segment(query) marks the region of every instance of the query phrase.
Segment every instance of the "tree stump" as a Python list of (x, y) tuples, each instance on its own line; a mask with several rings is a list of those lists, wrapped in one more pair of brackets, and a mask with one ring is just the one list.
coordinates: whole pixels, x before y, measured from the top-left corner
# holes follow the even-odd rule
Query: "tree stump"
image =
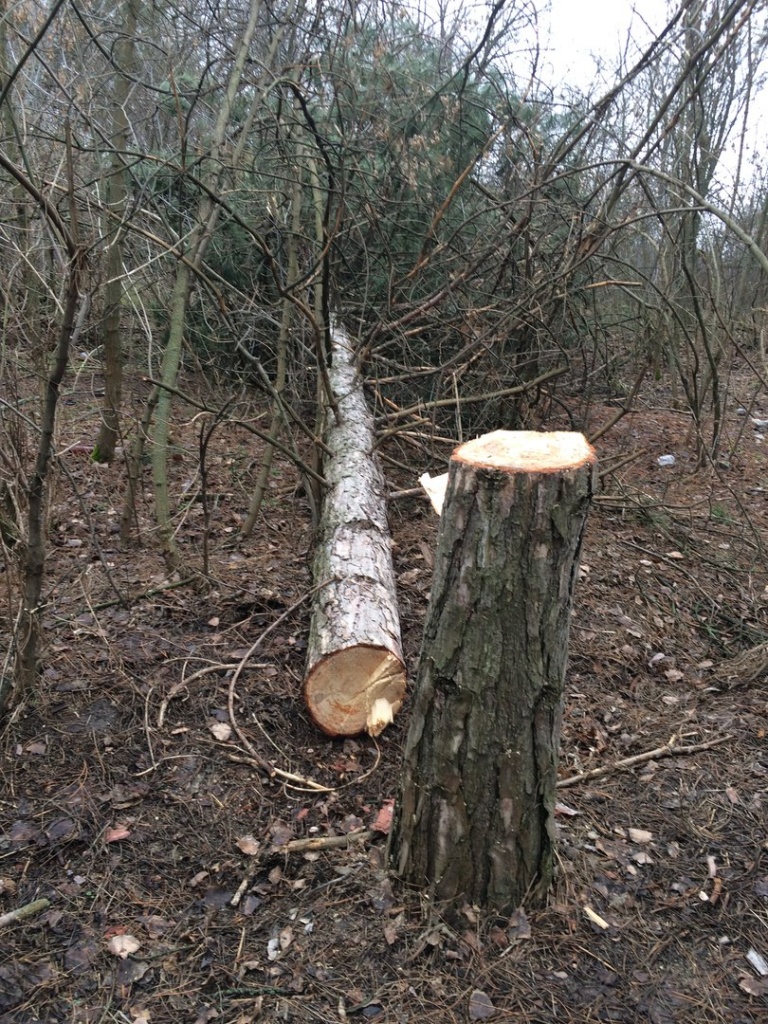
[(596, 476), (596, 453), (580, 433), (495, 432), (460, 446), (452, 455), (440, 527), (434, 575), (389, 852), (389, 864), (405, 882), (429, 891), (437, 902), (466, 902), (508, 913), (527, 897), (542, 898), (551, 882), (553, 867), (555, 790), (569, 622), (580, 547)]
[(315, 723), (329, 735), (353, 735), (365, 731), (377, 736), (401, 707), (406, 687), (389, 527), (387, 519), (385, 479), (373, 450), (373, 420), (367, 406), (360, 377), (355, 369), (350, 341), (338, 325), (332, 329), (332, 363), (328, 373), (340, 415), (339, 421), (327, 408), (324, 442), (331, 455), (324, 460), (323, 471), (327, 485), (322, 504), (313, 573), (316, 584), (322, 584), (314, 600), (304, 688), (305, 701)]

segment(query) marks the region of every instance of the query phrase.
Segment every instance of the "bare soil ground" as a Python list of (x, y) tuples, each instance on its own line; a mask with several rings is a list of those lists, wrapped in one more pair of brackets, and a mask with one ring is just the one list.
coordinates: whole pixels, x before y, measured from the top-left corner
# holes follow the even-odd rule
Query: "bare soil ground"
[[(727, 669), (723, 664), (768, 639), (767, 447), (737, 406), (751, 397), (734, 389), (719, 463), (698, 470), (689, 418), (670, 409), (667, 394), (624, 418), (597, 443), (605, 486), (591, 514), (573, 623), (562, 746), (559, 875), (546, 907), (524, 907), (510, 919), (489, 919), (467, 906), (461, 927), (449, 928), (416, 892), (403, 891), (384, 871), (387, 804), (394, 796), (409, 710), (379, 739), (329, 740), (309, 723), (300, 695), (309, 618), (307, 602), (290, 611), (310, 587), (311, 521), (291, 466), (281, 462), (254, 539), (240, 548), (232, 543), (258, 466), (259, 444), (251, 435), (222, 423), (208, 455), (210, 585), (204, 588), (167, 580), (152, 539), (149, 494), (141, 507), (140, 547), (123, 551), (116, 542), (124, 471), (88, 461), (97, 408), (85, 370), (64, 395), (45, 615), (46, 663), (40, 686), (22, 700), (0, 739), (0, 915), (43, 898), (50, 906), (2, 928), (0, 951), (0, 1024), (170, 1024), (374, 1021), (620, 1022), (761, 1024), (768, 1017), (768, 783), (768, 688), (763, 667)], [(406, 498), (390, 505), (406, 652), (413, 676), (428, 595), (436, 522), (426, 501)], [(180, 543), (196, 565), (201, 561), (205, 528), (197, 474), (199, 419), (180, 403), (173, 469)], [(392, 471), (392, 489), (408, 488), (425, 468), (438, 472), (449, 451), (390, 448), (391, 457), (414, 464), (413, 475)], [(14, 611), (2, 571), (4, 650)], [(591, 410), (588, 432), (609, 421), (615, 405)], [(263, 770), (263, 762), (324, 787), (319, 790)], [(331, 838), (347, 845), (297, 849), (295, 840)], [(753, 417), (768, 416), (768, 400), (750, 406)], [(677, 456), (672, 468), (657, 465), (664, 453)]]

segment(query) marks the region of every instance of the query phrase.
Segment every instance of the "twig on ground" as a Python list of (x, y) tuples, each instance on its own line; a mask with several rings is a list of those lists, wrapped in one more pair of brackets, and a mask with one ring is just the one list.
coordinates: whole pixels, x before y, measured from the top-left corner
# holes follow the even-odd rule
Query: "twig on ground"
[(666, 757), (699, 753), (729, 741), (733, 736), (729, 734), (700, 744), (680, 745), (675, 745), (676, 736), (671, 737), (668, 743), (661, 747), (617, 761), (609, 765), (592, 769), (578, 775), (559, 780), (556, 788), (566, 788), (590, 779), (599, 777), (634, 766), (634, 765)]
[(424, 489), (419, 487), (402, 490), (389, 492), (387, 496), (387, 501), (393, 501), (409, 497), (423, 498), (425, 495)]
[[(190, 660), (208, 660), (197, 657), (193, 659), (184, 659), (184, 665), (182, 671), (182, 679), (173, 684), (163, 699), (158, 715), (157, 728), (162, 728), (169, 703), (180, 691), (187, 688), (190, 683), (203, 676), (213, 673), (224, 673), (236, 670), (238, 662), (212, 662), (204, 668), (198, 670), (189, 677), (185, 677), (184, 673)], [(253, 667), (266, 667), (266, 665), (259, 664)]]
[[(185, 578), (167, 583), (127, 597), (102, 602), (88, 607), (94, 612), (103, 610), (118, 606), (130, 607), (141, 601), (190, 584), (189, 578)], [(63, 622), (74, 621), (82, 612), (79, 610), (66, 617), (58, 617), (58, 621)]]
[[(367, 830), (354, 832), (338, 836), (317, 837), (293, 840), (279, 846), (272, 846), (265, 850), (263, 854), (276, 855), (282, 855), (287, 853), (314, 852), (326, 850), (347, 848), (355, 842), (363, 843), (368, 842), (374, 835), (373, 831)], [(257, 852), (250, 863), (237, 890), (230, 901), (230, 905), (237, 907), (252, 880), (262, 865), (262, 856)]]
[(230, 901), (230, 905), (234, 907), (238, 906), (245, 892), (261, 866), (261, 858), (258, 856), (254, 856), (249, 864), (238, 888)]
[(284, 853), (313, 852), (331, 849), (346, 848), (355, 842), (366, 843), (373, 837), (374, 832), (369, 830), (348, 833), (344, 835), (320, 837), (315, 837), (293, 840), (279, 846), (272, 846), (268, 852), (276, 854)]
[(46, 909), (50, 906), (50, 900), (43, 898), (17, 908), (0, 916), (0, 928), (17, 922), (32, 916)]
[[(310, 779), (277, 768), (257, 752), (243, 732), (236, 718), (234, 707), (235, 686), (242, 671), (250, 658), (270, 633), (309, 598), (329, 582), (325, 580), (310, 589), (264, 630), (241, 659), (233, 673), (228, 692), (228, 710), (231, 724), (240, 741), (259, 767), (271, 777), (277, 776), (295, 788), (300, 787), (319, 792), (332, 792), (333, 789), (322, 785)], [(254, 714), (252, 720), (261, 733), (282, 757), (286, 756), (261, 724)]]

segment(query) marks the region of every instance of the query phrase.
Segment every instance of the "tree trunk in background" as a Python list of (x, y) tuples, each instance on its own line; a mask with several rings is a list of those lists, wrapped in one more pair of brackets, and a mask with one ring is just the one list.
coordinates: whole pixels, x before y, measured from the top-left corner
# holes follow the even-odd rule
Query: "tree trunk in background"
[[(286, 295), (283, 299), (281, 323), (277, 344), (277, 368), (275, 376), (272, 416), (269, 434), (270, 442), (266, 447), (247, 515), (240, 530), (240, 539), (244, 540), (250, 537), (261, 509), (268, 484), (275, 448), (274, 442), (279, 439), (285, 420), (283, 400), (287, 377), (287, 362), (288, 344), (294, 309), (294, 305)], [(288, 239), (288, 261), (286, 279), (286, 290), (290, 289), (298, 279), (299, 274), (297, 250), (301, 227), (302, 201), (302, 184), (299, 176), (293, 185), (291, 232)]]
[(93, 453), (94, 461), (108, 463), (113, 460), (119, 432), (119, 424), (122, 394), (123, 358), (121, 331), (121, 310), (123, 294), (123, 222), (126, 212), (127, 174), (124, 161), (128, 148), (128, 121), (126, 109), (131, 83), (129, 75), (133, 73), (135, 62), (135, 42), (138, 0), (126, 0), (124, 22), (121, 33), (114, 47), (114, 55), (117, 66), (114, 79), (112, 109), (111, 167), (107, 187), (107, 203), (109, 214), (105, 221), (105, 234), (110, 240), (107, 253), (103, 346), (104, 355), (105, 392), (100, 429)]
[[(194, 227), (189, 231), (184, 248), (189, 258), (179, 262), (174, 287), (169, 323), (169, 332), (162, 363), (159, 394), (155, 414), (155, 424), (152, 436), (152, 469), (157, 525), (165, 562), (170, 572), (180, 568), (181, 560), (171, 517), (168, 474), (168, 444), (170, 425), (171, 393), (168, 389), (176, 386), (181, 359), (192, 268), (196, 270), (201, 267), (218, 219), (219, 209), (213, 202), (208, 192), (204, 192), (199, 199)], [(260, 8), (260, 0), (251, 0), (249, 19), (241, 38), (214, 129), (209, 156), (213, 170), (208, 183), (215, 192), (221, 173), (219, 163), (225, 143), (231, 115), (256, 27)], [(237, 166), (246, 139), (242, 133), (232, 151), (231, 164)]]
[(546, 893), (553, 874), (555, 789), (569, 622), (578, 555), (595, 479), (595, 454), (581, 434), (496, 431), (459, 447), (453, 454), (440, 527), (436, 565), (389, 854), (391, 867), (409, 884), (427, 889), (437, 902), (467, 902), (503, 912)]
[[(63, 314), (56, 347), (52, 355), (50, 369), (45, 382), (44, 399), (41, 410), (40, 434), (34, 470), (29, 480), (28, 491), (27, 535), (22, 554), (22, 607), (19, 616), (14, 678), (18, 696), (33, 686), (37, 679), (39, 664), (39, 643), (41, 635), (41, 606), (45, 561), (45, 515), (46, 497), (60, 386), (68, 365), (70, 346), (76, 335), (77, 327), (76, 317), (84, 266), (83, 253), (70, 245), (68, 277)], [(0, 695), (0, 714), (4, 711), (9, 695), (4, 686)], [(76, 237), (77, 227), (73, 216), (73, 237)]]

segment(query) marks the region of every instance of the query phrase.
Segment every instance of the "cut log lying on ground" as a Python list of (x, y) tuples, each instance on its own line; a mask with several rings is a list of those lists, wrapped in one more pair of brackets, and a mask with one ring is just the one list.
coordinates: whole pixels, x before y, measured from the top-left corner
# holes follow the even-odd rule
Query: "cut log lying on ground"
[(314, 566), (314, 579), (319, 588), (313, 606), (304, 689), (306, 704), (315, 723), (329, 735), (354, 735), (364, 731), (377, 736), (401, 707), (406, 687), (389, 531), (386, 513), (386, 483), (373, 451), (373, 424), (347, 336), (338, 326), (332, 332), (332, 361), (329, 377), (340, 415), (340, 423), (328, 408), (323, 440), (332, 454), (325, 459), (323, 473), (328, 486), (324, 494)]

